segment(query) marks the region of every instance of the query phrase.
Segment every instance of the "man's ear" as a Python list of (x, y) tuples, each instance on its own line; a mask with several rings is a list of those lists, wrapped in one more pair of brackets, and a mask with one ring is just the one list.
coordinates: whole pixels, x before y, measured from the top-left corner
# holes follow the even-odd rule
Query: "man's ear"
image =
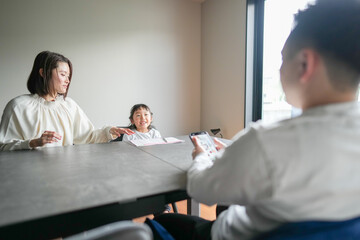
[(43, 68), (40, 68), (39, 71), (40, 76), (43, 77), (44, 77), (43, 74)]
[(300, 51), (299, 55), (301, 67), (301, 73), (300, 82), (302, 83), (306, 83), (311, 80), (316, 68), (318, 64), (318, 55), (314, 50), (310, 49), (304, 49)]

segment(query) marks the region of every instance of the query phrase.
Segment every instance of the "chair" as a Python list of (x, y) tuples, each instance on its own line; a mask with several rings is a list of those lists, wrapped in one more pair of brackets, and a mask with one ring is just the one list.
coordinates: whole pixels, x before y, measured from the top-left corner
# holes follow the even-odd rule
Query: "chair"
[(135, 223), (131, 221), (120, 221), (113, 223), (109, 224), (96, 228), (74, 235), (63, 239), (66, 240), (115, 240), (119, 239), (124, 240), (153, 240), (153, 235), (151, 229), (147, 225)]
[(151, 228), (154, 238), (154, 240), (174, 240), (174, 237), (159, 223), (155, 220), (152, 220), (148, 218), (146, 218), (145, 223), (147, 225)]
[(282, 226), (269, 232), (262, 234), (254, 240), (341, 240), (351, 240), (360, 239), (360, 217), (344, 221), (309, 221), (290, 223), (285, 224)]
[(109, 142), (113, 142), (122, 141), (123, 139), (124, 134), (121, 134), (120, 136), (115, 139), (114, 139)]

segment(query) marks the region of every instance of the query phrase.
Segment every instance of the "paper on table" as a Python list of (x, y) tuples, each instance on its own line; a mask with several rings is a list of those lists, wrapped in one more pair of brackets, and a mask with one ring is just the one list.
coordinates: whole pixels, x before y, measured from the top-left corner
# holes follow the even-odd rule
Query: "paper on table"
[(177, 143), (186, 142), (183, 140), (181, 140), (174, 137), (169, 137), (165, 138), (166, 143), (170, 144), (173, 143)]
[(144, 139), (134, 140), (130, 140), (130, 142), (136, 146), (146, 146), (162, 144), (168, 144), (184, 142), (186, 141), (182, 140), (172, 137), (167, 137), (169, 138), (165, 138), (149, 139)]

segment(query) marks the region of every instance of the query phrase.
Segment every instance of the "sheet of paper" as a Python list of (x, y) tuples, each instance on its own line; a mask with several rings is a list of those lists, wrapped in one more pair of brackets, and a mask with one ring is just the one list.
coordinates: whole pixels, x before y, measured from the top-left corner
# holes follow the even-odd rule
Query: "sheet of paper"
[(186, 141), (182, 140), (172, 137), (168, 137), (164, 139), (166, 140), (165, 141), (168, 143), (179, 143), (184, 142)]
[(167, 137), (169, 138), (165, 138), (149, 139), (144, 139), (134, 140), (130, 140), (130, 142), (136, 146), (146, 146), (162, 144), (168, 144), (184, 142), (184, 140), (182, 140), (172, 137)]

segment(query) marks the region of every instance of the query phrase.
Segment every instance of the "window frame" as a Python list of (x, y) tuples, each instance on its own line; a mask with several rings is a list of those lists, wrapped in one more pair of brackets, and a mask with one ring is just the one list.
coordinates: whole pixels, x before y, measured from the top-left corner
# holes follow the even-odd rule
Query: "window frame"
[(245, 103), (245, 128), (251, 122), (257, 121), (262, 118), (263, 86), (263, 54), (264, 32), (264, 10), (265, 0), (247, 0), (247, 26), (246, 33), (247, 37), (246, 48), (246, 87), (245, 94), (246, 98)]

